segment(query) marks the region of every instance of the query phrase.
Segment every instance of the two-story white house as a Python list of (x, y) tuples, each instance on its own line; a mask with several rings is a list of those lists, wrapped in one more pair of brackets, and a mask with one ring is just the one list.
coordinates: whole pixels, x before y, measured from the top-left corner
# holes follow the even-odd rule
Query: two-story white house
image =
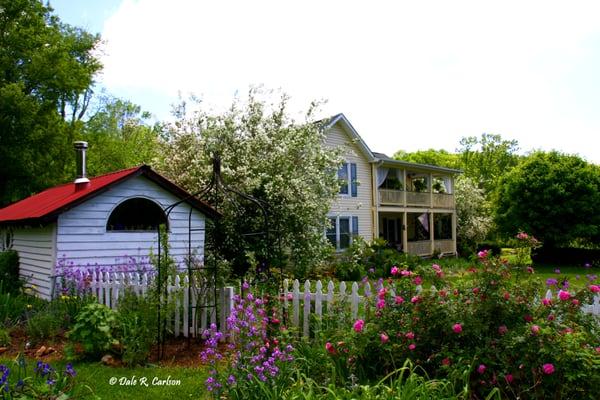
[(338, 177), (341, 183), (341, 189), (329, 212), (330, 226), (326, 231), (326, 237), (336, 249), (341, 251), (349, 246), (356, 234), (370, 241), (376, 237), (384, 238), (392, 246), (407, 253), (422, 256), (437, 254), (449, 255), (456, 254), (456, 211), (453, 190), (455, 176), (461, 172), (459, 170), (395, 160), (383, 154), (371, 151), (343, 114), (339, 114), (331, 118), (325, 129), (325, 145), (334, 148), (341, 148), (344, 161), (338, 172)]

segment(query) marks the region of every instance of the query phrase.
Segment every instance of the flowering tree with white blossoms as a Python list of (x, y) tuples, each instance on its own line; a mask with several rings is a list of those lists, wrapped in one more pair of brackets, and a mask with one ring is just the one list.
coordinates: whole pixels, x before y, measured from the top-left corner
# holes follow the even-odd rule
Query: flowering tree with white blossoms
[(261, 211), (237, 206), (224, 197), (220, 211), (225, 215), (221, 223), (226, 226), (226, 235), (221, 238), (223, 246), (230, 253), (225, 255), (232, 264), (233, 272), (242, 275), (252, 264), (261, 260), (268, 245), (277, 266), (290, 265), (297, 276), (303, 276), (327, 254), (328, 247), (323, 234), (328, 210), (339, 189), (335, 172), (340, 162), (338, 153), (323, 146), (323, 122), (314, 122), (318, 104), (311, 104), (301, 123), (292, 119), (288, 110), (288, 97), (284, 94), (274, 103), (267, 103), (265, 92), (251, 88), (247, 101), (235, 100), (229, 110), (219, 115), (200, 109), (190, 113), (185, 102), (175, 109), (176, 122), (167, 125), (164, 132), (164, 146), (158, 169), (168, 177), (192, 193), (206, 186), (211, 177), (213, 156), (218, 155), (221, 160), (223, 181), (243, 193), (250, 194), (266, 204), (269, 217), (269, 243), (264, 243), (264, 236), (245, 240), (242, 234), (263, 229)]

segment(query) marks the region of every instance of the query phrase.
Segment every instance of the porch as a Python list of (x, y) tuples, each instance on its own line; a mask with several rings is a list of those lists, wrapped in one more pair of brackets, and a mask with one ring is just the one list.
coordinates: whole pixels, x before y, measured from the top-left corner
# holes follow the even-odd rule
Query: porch
[(393, 247), (400, 251), (419, 256), (431, 256), (435, 254), (446, 255), (456, 254), (456, 218), (454, 213), (417, 212), (401, 211), (399, 212), (380, 212), (378, 217), (379, 237), (384, 239)]
[(413, 171), (409, 169), (391, 168), (387, 168), (381, 166), (377, 168), (377, 191), (378, 205), (383, 206), (420, 207), (443, 209), (454, 209), (455, 205), (455, 201), (453, 191), (453, 178), (451, 174), (446, 174), (438, 172), (433, 172)]

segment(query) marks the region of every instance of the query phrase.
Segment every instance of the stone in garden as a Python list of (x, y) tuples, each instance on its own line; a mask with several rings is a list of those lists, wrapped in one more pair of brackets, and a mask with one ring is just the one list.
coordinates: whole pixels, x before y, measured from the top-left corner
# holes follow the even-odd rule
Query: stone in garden
[(36, 357), (40, 357), (46, 354), (47, 348), (45, 346), (41, 346), (36, 352), (35, 355)]

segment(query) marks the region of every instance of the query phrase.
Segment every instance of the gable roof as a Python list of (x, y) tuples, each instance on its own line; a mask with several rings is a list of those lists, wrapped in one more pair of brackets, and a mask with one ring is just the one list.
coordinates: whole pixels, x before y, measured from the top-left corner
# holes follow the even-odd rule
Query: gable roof
[(116, 184), (139, 175), (147, 178), (191, 205), (208, 216), (215, 218), (219, 216), (218, 212), (209, 205), (193, 196), (183, 189), (159, 174), (146, 165), (122, 170), (92, 178), (86, 187), (76, 190), (75, 183), (71, 183), (60, 185), (50, 188), (12, 204), (0, 210), (0, 224), (29, 223), (43, 223), (51, 221), (60, 214), (104, 192)]
[(410, 162), (393, 159), (382, 153), (373, 152), (370, 149), (342, 112), (329, 118), (328, 121), (324, 125), (325, 130), (329, 129), (337, 123), (341, 123), (351, 137), (353, 141), (363, 153), (369, 162), (374, 163), (380, 163), (384, 162), (394, 164), (399, 166), (419, 168), (431, 170), (436, 170), (442, 172), (457, 174), (463, 171), (455, 169), (426, 164), (421, 164)]
[(330, 118), (328, 123), (325, 124), (325, 129), (331, 128), (333, 126), (337, 123), (341, 123), (351, 137), (354, 143), (357, 145), (369, 162), (377, 161), (373, 153), (343, 113), (339, 113)]

